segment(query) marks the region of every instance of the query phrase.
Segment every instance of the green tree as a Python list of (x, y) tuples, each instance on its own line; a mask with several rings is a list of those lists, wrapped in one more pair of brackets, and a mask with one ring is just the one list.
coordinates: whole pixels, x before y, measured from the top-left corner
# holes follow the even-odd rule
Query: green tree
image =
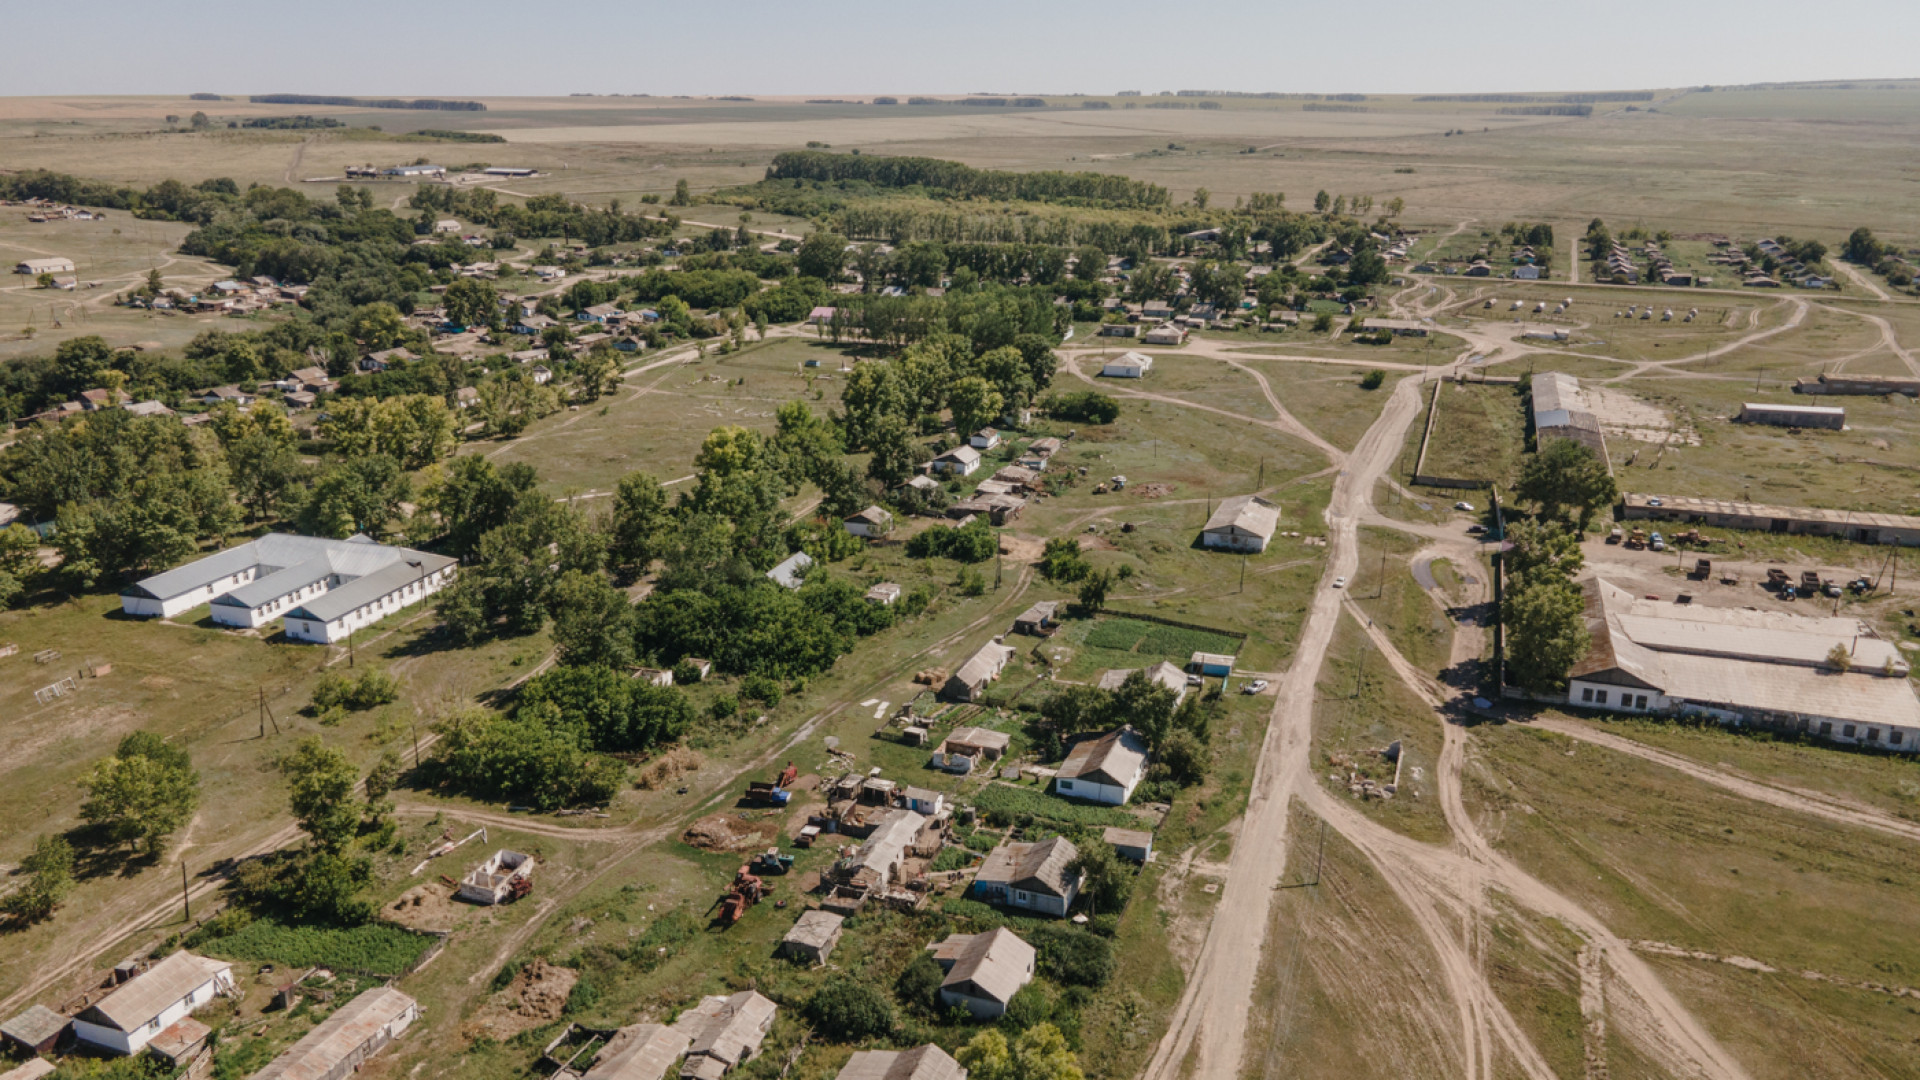
[(601, 573), (573, 570), (561, 577), (554, 587), (552, 606), (554, 617), (552, 635), (561, 663), (571, 665), (603, 665), (617, 670), (633, 664), (633, 608), (624, 591), (614, 586)]
[(866, 474), (889, 490), (904, 483), (914, 475), (923, 455), (921, 447), (914, 439), (905, 420), (897, 416), (887, 416), (878, 423), (868, 437), (868, 444), (871, 454)]
[(288, 785), (290, 807), (298, 823), (319, 850), (338, 854), (355, 839), (362, 816), (362, 808), (354, 793), (361, 778), (344, 753), (323, 743), (318, 736), (309, 736), (297, 743), (293, 752), (280, 760), (278, 767)]
[(1080, 896), (1092, 914), (1117, 914), (1124, 910), (1130, 897), (1135, 878), (1134, 870), (1118, 856), (1111, 845), (1100, 839), (1088, 839), (1076, 845), (1079, 854), (1068, 866), (1068, 873), (1082, 875)]
[(1041, 1023), (1022, 1032), (1010, 1043), (999, 1030), (989, 1028), (975, 1035), (956, 1055), (960, 1064), (968, 1070), (969, 1080), (1083, 1080), (1083, 1074), (1063, 1035), (1052, 1023)]
[(497, 288), (482, 279), (461, 277), (449, 284), (443, 296), (443, 304), (450, 322), (472, 328), (477, 327), (497, 328), (503, 320)]
[(257, 433), (246, 436), (227, 446), (227, 458), (234, 492), (238, 501), (249, 510), (256, 520), (269, 517), (280, 504), (296, 491), (309, 470), (292, 444), (265, 433)]
[(187, 751), (150, 732), (137, 731), (123, 737), (114, 755), (100, 761), (78, 782), (87, 795), (80, 812), (83, 819), (102, 829), (114, 843), (129, 843), (148, 854), (160, 854), (169, 836), (186, 824), (198, 806), (199, 777), (192, 767)]
[(1079, 603), (1090, 612), (1097, 612), (1103, 609), (1114, 582), (1113, 573), (1104, 569), (1089, 572), (1082, 582), (1078, 594)]
[(1328, 212), (1332, 204), (1332, 199), (1328, 192), (1323, 189), (1316, 193), (1314, 200), (1314, 210), (1320, 213), (1324, 213)]
[(0, 610), (10, 606), (38, 579), (42, 571), (38, 555), (41, 542), (37, 534), (23, 525), (13, 524), (0, 529)]
[(535, 468), (525, 462), (496, 466), (492, 459), (481, 455), (463, 455), (448, 462), (426, 481), (420, 504), (436, 515), (445, 539), (444, 551), (448, 554), (462, 559), (473, 553), (483, 535), (506, 522), (524, 494), (533, 490), (539, 480)]
[(1546, 574), (1535, 577), (1513, 578), (1505, 591), (1502, 618), (1505, 630), (1506, 660), (1509, 675), (1522, 686), (1537, 692), (1551, 692), (1563, 685), (1567, 672), (1586, 652), (1591, 640), (1583, 619), (1584, 603), (1580, 588), (1561, 578)]
[(1192, 195), (1192, 204), (1196, 209), (1205, 210), (1210, 200), (1210, 191), (1203, 186), (1195, 189)]
[(671, 515), (667, 493), (656, 477), (644, 472), (634, 472), (622, 477), (617, 485), (607, 541), (607, 554), (610, 565), (620, 572), (636, 577), (646, 572), (659, 553), (663, 532), (671, 527)]
[(843, 274), (847, 259), (847, 238), (827, 230), (817, 230), (806, 237), (797, 253), (795, 267), (799, 274), (819, 279), (830, 283), (838, 281)]
[(1849, 236), (1842, 249), (1843, 257), (1851, 262), (1868, 267), (1876, 266), (1885, 252), (1884, 246), (1867, 226), (1855, 229)]
[(1568, 581), (1585, 565), (1578, 535), (1561, 523), (1515, 519), (1508, 521), (1505, 538), (1511, 546), (1503, 555), (1503, 568), (1508, 577), (1535, 577), (1549, 574)]
[(911, 1007), (929, 1012), (938, 1012), (941, 1007), (939, 992), (945, 974), (930, 953), (924, 951), (917, 954), (897, 978), (895, 984), (896, 996)]
[(948, 398), (956, 429), (963, 437), (989, 425), (1000, 415), (1005, 403), (1004, 396), (983, 377), (971, 376), (954, 381), (949, 391)]
[(669, 206), (683, 207), (692, 205), (690, 187), (686, 179), (682, 178), (676, 181), (675, 190), (668, 203)]
[(320, 474), (292, 517), (301, 533), (342, 538), (360, 533), (379, 538), (401, 511), (401, 504), (411, 498), (411, 482), (397, 460), (385, 454), (375, 453), (342, 461)]
[(577, 361), (575, 368), (580, 399), (585, 402), (592, 402), (615, 391), (620, 384), (622, 373), (617, 352), (603, 344), (590, 350)]
[(0, 901), (0, 912), (10, 916), (19, 922), (30, 924), (48, 919), (71, 890), (73, 883), (75, 857), (72, 847), (60, 836), (51, 835), (38, 838), (32, 851), (21, 863), (19, 870), (28, 879)]
[(408, 330), (404, 317), (392, 303), (376, 302), (364, 306), (355, 312), (350, 333), (367, 351), (380, 351), (395, 347), (407, 338)]
[(838, 1042), (858, 1043), (866, 1039), (882, 1037), (892, 1032), (896, 1024), (891, 1003), (883, 993), (868, 984), (846, 977), (838, 977), (829, 981), (810, 996), (803, 1007), (803, 1015), (816, 1031)]
[(1595, 512), (1618, 500), (1618, 487), (1605, 465), (1591, 449), (1570, 439), (1554, 439), (1524, 462), (1515, 492), (1519, 498), (1537, 505), (1544, 517), (1559, 518), (1569, 507), (1577, 512), (1576, 529), (1584, 534)]
[(1059, 537), (1046, 540), (1039, 572), (1048, 580), (1060, 584), (1067, 584), (1080, 581), (1092, 571), (1091, 564), (1085, 560), (1077, 540), (1073, 537)]

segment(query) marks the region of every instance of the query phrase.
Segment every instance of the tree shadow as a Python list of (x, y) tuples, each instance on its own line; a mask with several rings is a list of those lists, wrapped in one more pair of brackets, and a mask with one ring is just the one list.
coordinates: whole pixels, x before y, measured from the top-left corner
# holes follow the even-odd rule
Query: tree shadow
[(127, 845), (113, 839), (107, 827), (101, 824), (83, 823), (66, 831), (61, 836), (74, 850), (74, 878), (81, 881), (113, 877), (125, 879), (134, 877), (159, 864), (162, 855), (151, 852), (135, 852)]

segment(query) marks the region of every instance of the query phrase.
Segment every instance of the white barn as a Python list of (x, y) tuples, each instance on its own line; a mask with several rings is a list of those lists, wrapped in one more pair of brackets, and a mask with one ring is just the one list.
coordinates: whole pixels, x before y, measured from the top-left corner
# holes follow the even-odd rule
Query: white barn
[(75, 1017), (72, 1028), (76, 1037), (91, 1048), (129, 1057), (140, 1052), (160, 1034), (201, 1007), (235, 989), (229, 963), (179, 950), (125, 983)]
[(1254, 553), (1262, 552), (1277, 529), (1280, 513), (1277, 505), (1258, 496), (1247, 495), (1224, 499), (1210, 517), (1203, 529), (1202, 544), (1208, 548)]
[(345, 540), (282, 534), (267, 535), (145, 579), (121, 591), (123, 611), (132, 616), (170, 618), (208, 603), (214, 623), (251, 630), (281, 618), (289, 640), (326, 644), (440, 590), (455, 574), (456, 561), (448, 557), (380, 544), (362, 535)]
[(1106, 361), (1101, 372), (1102, 377), (1125, 378), (1141, 378), (1151, 370), (1154, 358), (1146, 354), (1135, 351), (1128, 351), (1115, 358)]

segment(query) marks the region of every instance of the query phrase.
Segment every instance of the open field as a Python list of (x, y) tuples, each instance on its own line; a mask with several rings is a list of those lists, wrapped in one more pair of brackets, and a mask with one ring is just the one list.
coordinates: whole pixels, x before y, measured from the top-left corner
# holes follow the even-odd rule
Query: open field
[(1490, 481), (1506, 490), (1518, 476), (1521, 461), (1527, 449), (1525, 405), (1519, 387), (1495, 384), (1445, 384), (1438, 392), (1436, 417), (1421, 470), (1424, 475)]
[[(1852, 1076), (1865, 1069), (1909, 1076), (1904, 1049), (1920, 1031), (1920, 1018), (1871, 991), (1806, 983), (1796, 973), (1812, 970), (1848, 983), (1904, 981), (1919, 960), (1900, 924), (1920, 916), (1901, 898), (1920, 877), (1911, 849), (1888, 845), (1878, 836), (1771, 808), (1704, 787), (1659, 766), (1518, 725), (1476, 728), (1478, 763), (1468, 766), (1467, 805), (1497, 846), (1531, 872), (1584, 905), (1621, 937), (1720, 956), (1748, 957), (1780, 970), (1773, 976), (1722, 968), (1711, 960), (1662, 964), (1673, 988), (1725, 1040), (1755, 1077)], [(1883, 929), (1864, 952), (1854, 928), (1867, 922)], [(1685, 814), (1667, 812), (1684, 802)]]
[[(1400, 681), (1351, 614), (1346, 614), (1336, 631), (1315, 691), (1312, 767), (1315, 779), (1336, 799), (1353, 799), (1361, 811), (1387, 827), (1415, 839), (1431, 843), (1445, 843), (1451, 835), (1439, 801), (1435, 771), (1441, 752), (1441, 735), (1430, 708)], [(1366, 779), (1383, 788), (1394, 784), (1397, 774), (1400, 788), (1388, 799), (1376, 793), (1358, 797), (1352, 787)], [(1381, 752), (1397, 741), (1402, 748), (1398, 767)]]

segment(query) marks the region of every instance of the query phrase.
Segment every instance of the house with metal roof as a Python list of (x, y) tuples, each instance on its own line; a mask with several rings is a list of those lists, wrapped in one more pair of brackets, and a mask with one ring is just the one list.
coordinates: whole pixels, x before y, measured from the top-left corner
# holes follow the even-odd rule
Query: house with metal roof
[[(1911, 666), (1895, 646), (1852, 617), (1813, 617), (1750, 609), (1714, 608), (1649, 601), (1598, 578), (1583, 583), (1589, 650), (1569, 671), (1568, 704), (1616, 712), (1707, 717), (1723, 723), (1741, 723), (1898, 752), (1920, 752), (1920, 701), (1907, 677)], [(1848, 655), (1844, 667), (1831, 661), (1837, 650)]]
[(1063, 918), (1080, 890), (1081, 875), (1067, 869), (1080, 853), (1067, 838), (1056, 836), (1040, 842), (1004, 842), (989, 853), (975, 877), (973, 894), (986, 901)]
[(386, 1045), (401, 1035), (422, 1013), (416, 1000), (389, 985), (364, 992), (338, 1009), (253, 1076), (250, 1080), (345, 1080)]
[(131, 616), (171, 618), (206, 603), (216, 624), (253, 629), (281, 617), (289, 640), (330, 643), (379, 618), (424, 599), (451, 580), (457, 562), (449, 557), (380, 544), (361, 534), (346, 540), (273, 533), (142, 580), (120, 592), (124, 612)]
[[(1166, 661), (1162, 661), (1144, 669), (1148, 681), (1175, 692), (1177, 703), (1183, 699), (1189, 687), (1185, 672), (1178, 666)], [(1111, 669), (1102, 673), (1096, 684), (1099, 689), (1113, 691), (1119, 690), (1129, 677), (1141, 669)]]
[(1104, 377), (1117, 378), (1141, 378), (1151, 371), (1154, 360), (1150, 355), (1136, 351), (1127, 351), (1117, 357), (1107, 360), (1103, 365), (1100, 375)]
[(1281, 511), (1276, 504), (1256, 495), (1242, 495), (1223, 500), (1209, 518), (1201, 534), (1202, 545), (1209, 548), (1254, 553), (1262, 552), (1276, 532)]
[(943, 1004), (968, 1010), (976, 1019), (989, 1020), (1003, 1016), (1014, 995), (1034, 978), (1036, 967), (1037, 951), (1005, 926), (975, 934), (954, 934), (927, 949), (945, 973), (938, 993)]
[(619, 1029), (596, 1054), (582, 1080), (661, 1080), (690, 1046), (691, 1035), (676, 1026), (649, 1023), (633, 1025)]
[(934, 458), (929, 466), (932, 472), (955, 474), (962, 476), (969, 475), (979, 468), (982, 460), (980, 452), (972, 447), (963, 445), (948, 451)]
[(680, 1016), (674, 1027), (690, 1036), (691, 1043), (678, 1075), (689, 1080), (715, 1080), (757, 1054), (774, 1021), (777, 1009), (773, 1001), (755, 991), (747, 990), (726, 997), (709, 996)]
[(844, 519), (843, 526), (849, 534), (871, 539), (884, 538), (893, 528), (893, 515), (887, 510), (875, 504), (868, 507)]
[(904, 1051), (882, 1050), (856, 1051), (836, 1076), (835, 1080), (966, 1080), (968, 1071), (937, 1045), (930, 1043)]
[(967, 702), (977, 701), (984, 693), (987, 687), (997, 678), (1015, 653), (1015, 649), (996, 640), (988, 642), (973, 654), (956, 670), (943, 687), (942, 693), (950, 699)]
[(798, 590), (804, 582), (804, 572), (814, 565), (814, 560), (805, 552), (796, 552), (767, 572), (766, 577), (785, 588), (792, 590)]
[(89, 1047), (112, 1054), (130, 1056), (138, 1053), (178, 1022), (185, 1020), (197, 1009), (234, 990), (230, 963), (179, 950), (126, 982), (76, 1016), (73, 1021), (74, 1035)]
[(1082, 740), (1071, 749), (1057, 774), (1055, 788), (1060, 795), (1112, 805), (1124, 805), (1145, 776), (1148, 757), (1146, 742), (1129, 728), (1123, 727), (1100, 737)]
[(783, 955), (806, 959), (816, 963), (824, 962), (840, 940), (845, 916), (832, 912), (817, 909), (804, 912), (781, 942), (780, 950)]

